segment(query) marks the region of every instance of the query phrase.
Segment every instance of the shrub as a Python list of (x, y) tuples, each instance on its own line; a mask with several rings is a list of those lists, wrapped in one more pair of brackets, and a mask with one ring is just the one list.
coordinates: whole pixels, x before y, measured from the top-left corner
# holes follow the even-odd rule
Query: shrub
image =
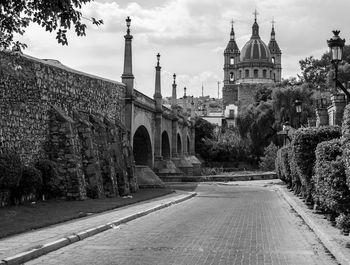
[(23, 195), (28, 195), (32, 193), (35, 193), (42, 190), (42, 172), (34, 167), (28, 166), (24, 166), (21, 180), (20, 180), (18, 188), (20, 189)]
[(290, 170), (288, 157), (288, 153), (290, 149), (290, 148), (289, 144), (288, 146), (284, 146), (279, 149), (276, 154), (276, 158), (275, 163), (276, 172), (279, 178), (285, 182), (287, 182), (288, 183), (291, 177), (290, 174)]
[(282, 168), (282, 163), (281, 148), (277, 151), (276, 155), (275, 164), (275, 171), (277, 175), (277, 177), (283, 181), (285, 181), (285, 176), (283, 175)]
[(350, 104), (348, 104), (345, 108), (343, 117), (342, 130), (342, 135), (343, 143), (342, 141), (343, 156), (343, 160), (346, 168), (347, 182), (347, 183), (350, 188)]
[(97, 186), (87, 185), (86, 188), (86, 194), (88, 198), (95, 199), (99, 198), (99, 191)]
[(294, 133), (292, 143), (292, 160), (291, 171), (295, 169), (301, 183), (301, 190), (303, 195), (308, 201), (312, 201), (312, 196), (313, 186), (312, 181), (313, 170), (315, 162), (315, 150), (318, 143), (340, 137), (341, 133), (340, 127), (336, 126), (323, 126), (325, 127), (314, 128), (316, 127), (303, 128), (299, 129)]
[(41, 171), (42, 175), (42, 185), (41, 194), (48, 198), (53, 198), (57, 197), (62, 196), (62, 193), (59, 187), (58, 179), (58, 175), (56, 167), (56, 165), (53, 161), (47, 160), (38, 161), (35, 165), (36, 168)]
[(21, 202), (22, 195), (23, 196), (33, 195), (36, 197), (41, 190), (42, 184), (42, 176), (41, 172), (37, 169), (33, 167), (28, 166), (24, 166), (23, 169), (22, 176), (17, 187), (11, 189), (11, 199), (14, 204)]
[(22, 173), (22, 167), (21, 160), (18, 154), (14, 151), (10, 149), (4, 148), (0, 148), (0, 189), (12, 189), (18, 186)]
[(277, 155), (278, 148), (272, 141), (264, 150), (264, 156), (259, 159), (261, 160), (259, 166), (261, 170), (269, 171), (274, 170), (275, 170), (275, 162)]
[(341, 213), (336, 219), (336, 225), (339, 229), (349, 231), (350, 229), (350, 215), (348, 214)]
[(314, 184), (313, 198), (322, 209), (326, 210), (330, 210), (339, 214), (350, 210), (350, 192), (346, 182), (345, 166), (342, 157), (342, 148), (340, 139), (335, 139), (318, 144), (316, 150), (316, 154), (315, 173), (312, 179)]

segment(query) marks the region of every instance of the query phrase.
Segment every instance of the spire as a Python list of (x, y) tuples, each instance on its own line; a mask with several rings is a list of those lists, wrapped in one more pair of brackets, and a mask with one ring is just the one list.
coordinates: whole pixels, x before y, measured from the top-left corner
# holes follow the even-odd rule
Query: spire
[(271, 38), (273, 41), (275, 38), (275, 29), (274, 28), (275, 20), (274, 19), (270, 22), (272, 23)]
[(268, 46), (271, 53), (272, 54), (281, 54), (281, 51), (279, 47), (275, 38), (275, 30), (274, 26), (276, 22), (274, 19), (271, 21), (272, 25), (271, 36)]
[(172, 92), (172, 107), (175, 108), (177, 104), (177, 100), (176, 89), (177, 86), (176, 81), (176, 75), (174, 72), (173, 77)]
[(234, 20), (231, 20), (231, 27), (230, 40), (234, 40), (235, 39), (234, 26), (233, 28)]
[(183, 109), (184, 113), (187, 113), (187, 98), (186, 91), (186, 87), (184, 87), (184, 91), (183, 102)]
[(252, 37), (250, 38), (260, 38), (259, 35), (259, 27), (257, 21), (257, 15), (259, 14), (255, 8), (255, 11), (253, 12), (255, 21), (254, 22), (253, 26), (252, 27)]

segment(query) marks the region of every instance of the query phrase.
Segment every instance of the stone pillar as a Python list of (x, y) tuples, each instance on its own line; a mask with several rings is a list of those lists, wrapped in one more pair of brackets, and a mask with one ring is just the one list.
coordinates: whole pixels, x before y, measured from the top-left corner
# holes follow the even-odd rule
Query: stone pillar
[(162, 134), (161, 136), (162, 130), (162, 111), (163, 113), (162, 106), (161, 84), (161, 68), (159, 63), (160, 55), (158, 52), (157, 57), (157, 66), (155, 67), (156, 71), (155, 82), (155, 92), (154, 96), (156, 112), (155, 117), (155, 125), (154, 146), (154, 159), (157, 160), (162, 160), (161, 152)]
[(331, 106), (328, 107), (329, 125), (337, 125), (341, 126), (342, 124), (344, 109), (346, 105), (345, 95), (340, 93), (338, 94), (333, 94), (331, 97), (331, 102), (332, 102)]
[(316, 127), (324, 126), (329, 124), (329, 121), (328, 112), (326, 108), (317, 108), (316, 111)]
[(125, 124), (126, 128), (130, 133), (130, 143), (134, 143), (133, 142), (132, 136), (133, 128), (134, 105), (133, 100), (134, 78), (132, 70), (132, 40), (133, 36), (130, 33), (130, 24), (131, 20), (129, 17), (126, 19), (127, 25), (127, 34), (124, 36), (125, 40), (124, 66), (122, 77), (122, 82), (126, 85), (125, 100)]
[(191, 133), (190, 145), (191, 149), (190, 151), (190, 155), (195, 155), (195, 130), (194, 123), (193, 121), (193, 126), (190, 127)]
[(173, 77), (174, 80), (172, 86), (172, 97), (171, 108), (174, 109), (176, 108), (177, 104), (177, 99), (176, 86), (177, 88), (176, 81), (176, 74), (174, 74)]
[(177, 148), (177, 132), (178, 122), (178, 118), (174, 115), (172, 122), (172, 126), (171, 147), (172, 158), (176, 158), (178, 157)]
[(188, 152), (187, 139), (187, 135), (188, 125), (186, 120), (184, 120), (184, 123), (182, 131), (182, 146), (183, 154), (184, 156), (188, 156)]
[(187, 98), (186, 91), (186, 87), (184, 87), (184, 91), (183, 102), (183, 111), (184, 117), (187, 117)]

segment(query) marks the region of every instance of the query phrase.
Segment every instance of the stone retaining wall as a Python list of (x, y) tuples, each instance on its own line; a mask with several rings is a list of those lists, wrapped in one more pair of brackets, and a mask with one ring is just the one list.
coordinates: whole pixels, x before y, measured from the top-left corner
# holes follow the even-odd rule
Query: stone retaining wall
[[(52, 60), (42, 60), (23, 55), (13, 55), (6, 52), (0, 52), (0, 144), (14, 149), (20, 154), (22, 161), (26, 164), (32, 164), (41, 159), (51, 159), (57, 163), (60, 177), (61, 188), (69, 199), (85, 199), (87, 190), (94, 190), (98, 197), (105, 195), (112, 196), (129, 194), (131, 182), (133, 191), (138, 190), (134, 178), (126, 173), (134, 171), (127, 168), (132, 164), (132, 155), (127, 156), (123, 155), (123, 150), (131, 147), (126, 141), (124, 126), (124, 109), (125, 85), (121, 83), (104, 79), (76, 71)], [(129, 150), (124, 152), (130, 154)]]

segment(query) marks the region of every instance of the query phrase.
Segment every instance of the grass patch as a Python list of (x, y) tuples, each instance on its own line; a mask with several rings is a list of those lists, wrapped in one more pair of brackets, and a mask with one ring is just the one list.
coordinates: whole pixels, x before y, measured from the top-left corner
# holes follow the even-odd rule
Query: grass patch
[(87, 216), (91, 214), (103, 212), (117, 208), (169, 194), (174, 191), (171, 189), (141, 189), (136, 193), (132, 194), (132, 198), (124, 198), (120, 197), (97, 199), (89, 199), (82, 201), (51, 200), (45, 201), (40, 201), (33, 204), (25, 204), (17, 206), (12, 206), (0, 208), (0, 238), (51, 225), (70, 220)]

